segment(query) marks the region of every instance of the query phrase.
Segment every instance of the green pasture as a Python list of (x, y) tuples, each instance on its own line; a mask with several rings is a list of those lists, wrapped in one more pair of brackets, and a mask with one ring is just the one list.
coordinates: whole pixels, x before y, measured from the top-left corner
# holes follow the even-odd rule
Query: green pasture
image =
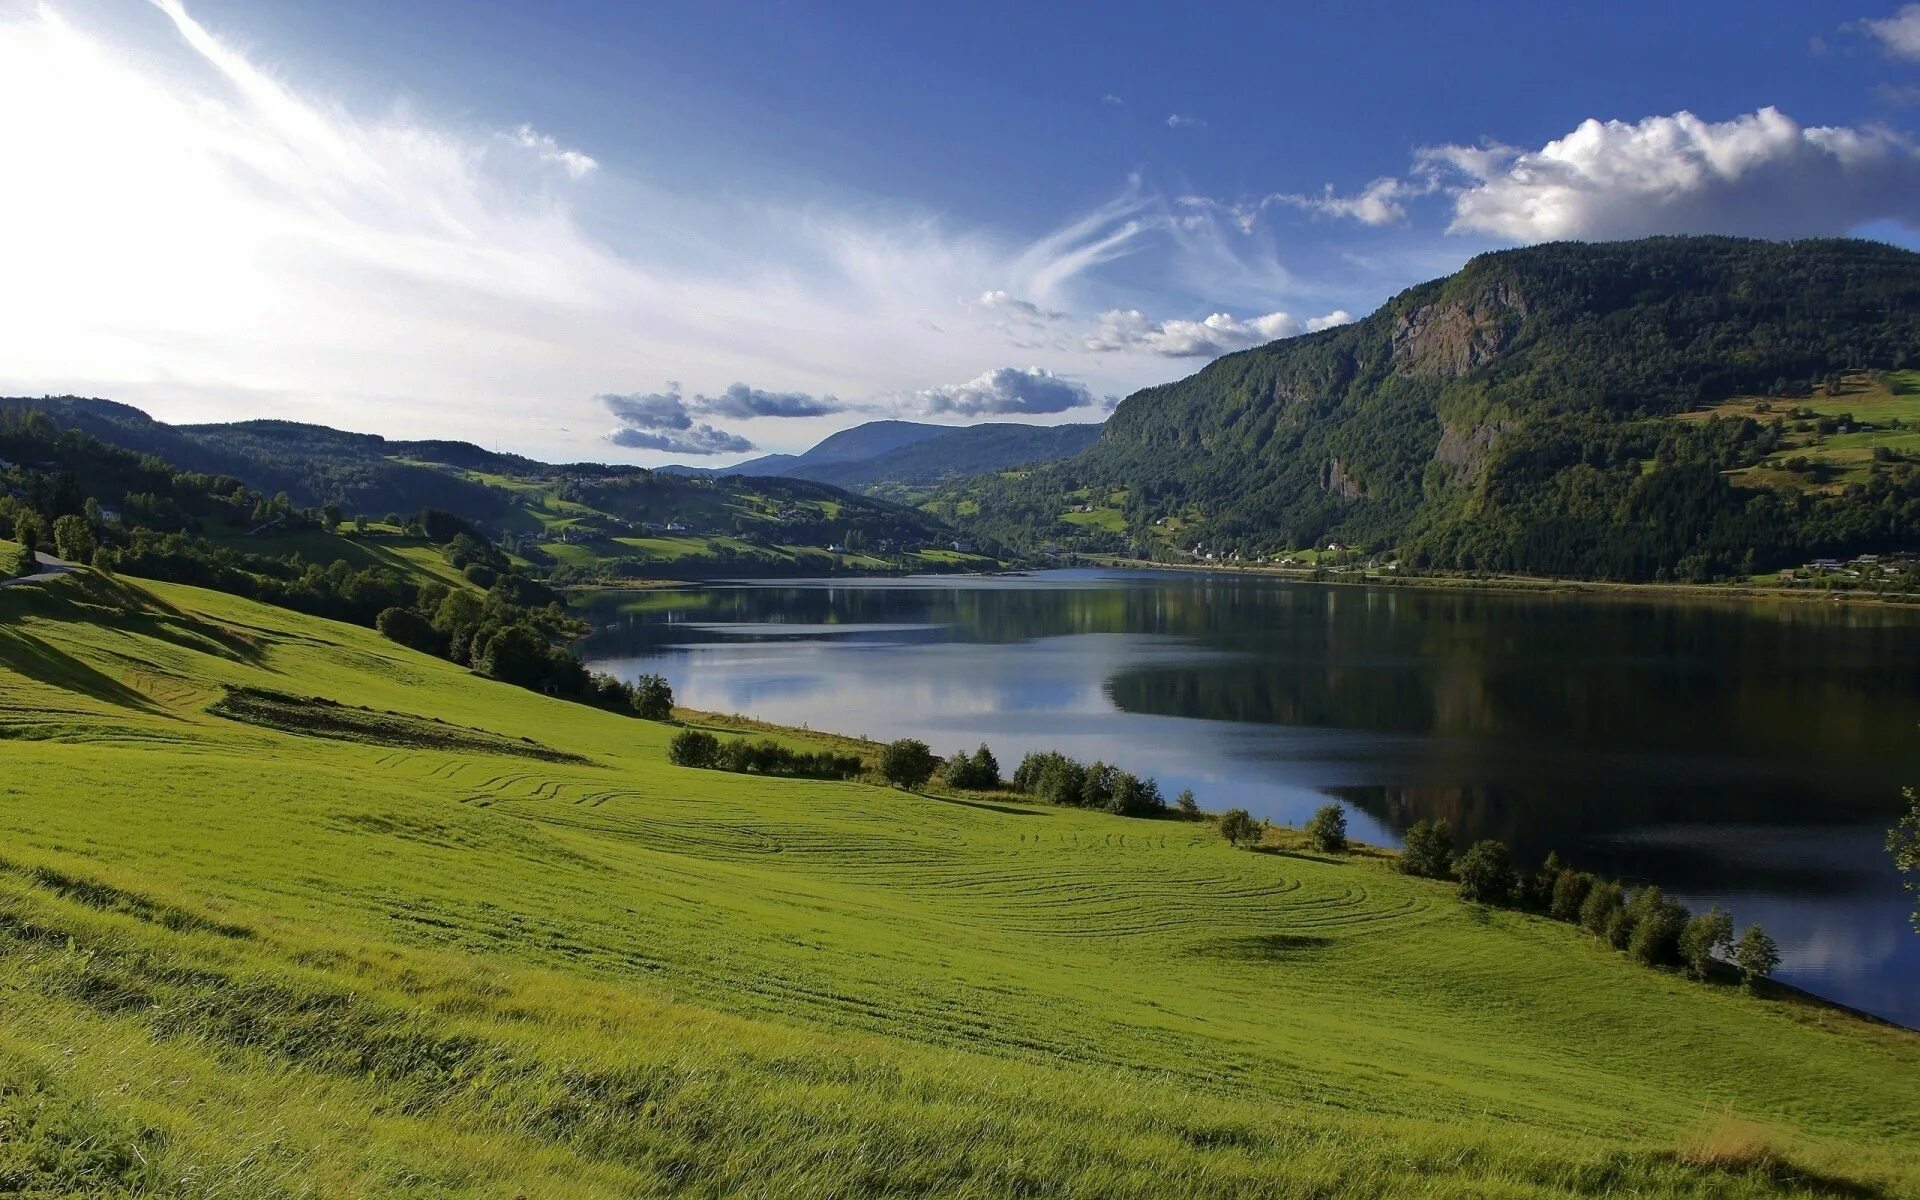
[[(1448, 885), (1400, 877), (1383, 858), (1230, 849), (1206, 822), (1132, 820), (972, 795), (688, 771), (664, 762), (672, 725), (636, 721), (494, 683), (361, 630), (187, 587), (84, 574), (0, 591), (0, 1195), (66, 1196), (848, 1197), (1905, 1196), (1920, 1194), (1920, 1037), (1808, 1003), (1759, 997), (1638, 967), (1566, 925), (1461, 903)], [(315, 698), (345, 707), (310, 727), (279, 719)]]

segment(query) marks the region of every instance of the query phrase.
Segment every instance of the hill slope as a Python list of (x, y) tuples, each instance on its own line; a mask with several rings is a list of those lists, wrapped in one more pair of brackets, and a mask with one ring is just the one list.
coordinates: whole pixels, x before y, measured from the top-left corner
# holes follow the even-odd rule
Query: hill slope
[[(1121, 404), (1092, 451), (1026, 478), (973, 488), (981, 531), (996, 537), (1183, 556), (1195, 547), (1250, 556), (1337, 540), (1406, 550), (1413, 563), (1637, 579), (1711, 576), (1790, 563), (1807, 554), (1909, 547), (1920, 533), (1920, 470), (1896, 452), (1852, 490), (1813, 501), (1729, 475), (1767, 460), (1787, 444), (1783, 427), (1747, 414), (1718, 422), (1680, 421), (1680, 415), (1750, 393), (1808, 394), (1839, 375), (1920, 366), (1920, 255), (1866, 241), (1761, 242), (1724, 238), (1662, 238), (1629, 243), (1548, 245), (1480, 256), (1455, 275), (1410, 289), (1361, 322), (1224, 357), (1186, 380), (1136, 393)], [(1076, 492), (1097, 497), (1121, 490), (1117, 531), (1101, 535), (1063, 521)]]
[[(1461, 904), (1446, 886), (1391, 874), (1380, 861), (1230, 850), (1209, 827), (866, 786), (736, 776), (667, 766), (668, 726), (615, 717), (485, 681), (362, 630), (186, 587), (85, 575), (0, 590), (0, 987), (0, 1177), (29, 1194), (180, 1196), (1046, 1195), (1267, 1197), (1894, 1196), (1920, 1188), (1920, 1038), (1836, 1014), (1640, 969), (1565, 925)], [(259, 707), (319, 696), (347, 706), (326, 722), (260, 721), (231, 688)]]
[(864, 492), (922, 487), (952, 478), (971, 476), (1070, 457), (1090, 447), (1099, 438), (1101, 426), (1092, 423), (1034, 426), (1017, 423), (993, 422), (943, 430), (937, 434), (876, 455), (853, 460), (810, 464), (803, 461), (782, 470), (782, 474)]

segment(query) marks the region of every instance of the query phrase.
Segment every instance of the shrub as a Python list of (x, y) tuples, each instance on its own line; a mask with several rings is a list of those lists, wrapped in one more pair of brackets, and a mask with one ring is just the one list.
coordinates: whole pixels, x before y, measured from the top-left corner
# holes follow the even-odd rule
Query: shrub
[(633, 683), (631, 707), (640, 718), (652, 720), (665, 720), (670, 717), (674, 706), (674, 697), (671, 687), (663, 677), (657, 674), (643, 674)]
[(53, 535), (56, 552), (62, 559), (81, 564), (89, 563), (92, 559), (95, 543), (93, 530), (85, 518), (77, 515), (68, 515), (57, 518), (53, 524)]
[(1176, 798), (1175, 806), (1182, 817), (1191, 818), (1197, 817), (1201, 813), (1192, 789), (1183, 789)]
[(713, 734), (698, 730), (684, 729), (677, 733), (669, 743), (668, 758), (671, 763), (684, 767), (709, 768), (715, 764), (719, 749), (719, 741)]
[(1133, 817), (1149, 817), (1164, 813), (1166, 805), (1157, 782), (1150, 778), (1144, 779), (1127, 772), (1119, 772), (1114, 780), (1105, 810), (1117, 815)]
[(1508, 846), (1495, 839), (1484, 839), (1473, 846), (1453, 863), (1453, 871), (1459, 880), (1461, 896), (1468, 900), (1492, 904), (1506, 903), (1511, 896), (1516, 882)]
[(1579, 923), (1589, 932), (1597, 936), (1605, 936), (1612, 913), (1622, 905), (1622, 890), (1617, 883), (1596, 880), (1590, 888), (1579, 909)]
[(1220, 833), (1231, 845), (1236, 847), (1243, 842), (1256, 842), (1260, 836), (1260, 826), (1244, 808), (1232, 808), (1222, 815), (1219, 825)]
[(1348, 846), (1346, 813), (1343, 807), (1335, 802), (1320, 807), (1306, 825), (1305, 832), (1314, 846), (1323, 852), (1332, 853), (1344, 853)]
[(987, 746), (983, 744), (971, 755), (959, 750), (946, 761), (943, 779), (948, 786), (971, 790), (989, 790), (997, 788), (1000, 784), (998, 763)]
[(1775, 941), (1757, 923), (1749, 926), (1734, 949), (1734, 962), (1741, 974), (1743, 982), (1749, 989), (1755, 987), (1759, 979), (1770, 976), (1780, 963), (1780, 956)]
[(1597, 881), (1591, 873), (1564, 869), (1555, 882), (1549, 906), (1550, 915), (1559, 920), (1575, 924), (1581, 920), (1582, 908)]
[(1430, 878), (1446, 878), (1453, 853), (1450, 824), (1444, 818), (1431, 821), (1419, 820), (1407, 831), (1404, 848), (1398, 866), (1403, 873)]
[(1631, 942), (1634, 929), (1634, 916), (1624, 904), (1612, 909), (1608, 916), (1604, 932), (1605, 941), (1613, 948), (1619, 950), (1626, 950)]
[(926, 743), (917, 739), (903, 738), (889, 743), (882, 751), (879, 766), (881, 773), (891, 783), (901, 788), (913, 789), (923, 786), (932, 775), (936, 761)]
[(1014, 781), (1015, 789), (1057, 805), (1078, 805), (1084, 793), (1086, 768), (1074, 760), (1056, 751), (1029, 753), (1016, 770)]
[(1680, 937), (1680, 951), (1692, 976), (1702, 979), (1706, 978), (1717, 952), (1730, 947), (1735, 939), (1731, 915), (1715, 906), (1708, 913), (1690, 918)]
[(1650, 886), (1637, 893), (1628, 907), (1635, 923), (1627, 949), (1633, 960), (1649, 966), (1669, 965), (1681, 961), (1680, 941), (1691, 915), (1684, 905), (1663, 896), (1659, 888)]
[(1539, 870), (1523, 880), (1524, 904), (1531, 909), (1543, 912), (1550, 910), (1554, 888), (1565, 866), (1557, 852), (1550, 852)]
[(447, 639), (424, 617), (412, 609), (395, 606), (382, 610), (376, 618), (375, 627), (381, 635), (401, 645), (430, 654), (443, 655), (447, 648)]

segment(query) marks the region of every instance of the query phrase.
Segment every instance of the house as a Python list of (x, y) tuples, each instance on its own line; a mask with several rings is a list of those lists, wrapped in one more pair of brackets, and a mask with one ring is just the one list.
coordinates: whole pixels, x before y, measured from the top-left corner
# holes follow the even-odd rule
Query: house
[(669, 521), (664, 528), (666, 532), (670, 534), (679, 533), (691, 533), (695, 529), (690, 525), (676, 520), (674, 521)]
[(4, 458), (0, 458), (0, 470), (11, 470), (15, 469), (15, 464)]
[(956, 539), (949, 544), (952, 551), (956, 553), (968, 554), (973, 553), (973, 545), (968, 541)]

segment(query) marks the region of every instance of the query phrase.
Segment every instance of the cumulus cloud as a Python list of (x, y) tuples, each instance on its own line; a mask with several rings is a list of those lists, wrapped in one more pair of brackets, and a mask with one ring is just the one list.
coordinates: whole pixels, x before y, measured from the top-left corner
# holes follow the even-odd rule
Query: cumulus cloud
[(1051, 322), (1067, 319), (1069, 314), (1058, 310), (1046, 309), (1028, 300), (1022, 299), (1003, 289), (993, 289), (982, 293), (975, 303), (983, 309), (999, 309), (1034, 321)]
[(1518, 241), (1625, 238), (1663, 233), (1722, 233), (1774, 237), (1838, 234), (1878, 218), (1920, 225), (1920, 149), (1905, 135), (1880, 127), (1804, 127), (1779, 110), (1769, 107), (1717, 124), (1685, 112), (1632, 122), (1590, 120), (1536, 151), (1501, 145), (1444, 145), (1423, 150), (1418, 163), (1445, 176), (1455, 205), (1450, 231), (1485, 233)]
[(1920, 3), (1906, 4), (1891, 17), (1859, 21), (1857, 27), (1878, 40), (1888, 56), (1920, 62)]
[(748, 419), (765, 417), (784, 418), (802, 418), (822, 416), (844, 411), (849, 407), (831, 395), (815, 396), (801, 392), (773, 392), (751, 387), (743, 383), (734, 383), (717, 396), (696, 396), (694, 404), (703, 412), (734, 419)]
[(1406, 219), (1407, 211), (1403, 202), (1408, 197), (1426, 194), (1433, 188), (1389, 177), (1375, 180), (1359, 193), (1344, 196), (1336, 194), (1331, 184), (1318, 194), (1279, 194), (1271, 199), (1319, 215), (1351, 219), (1370, 226), (1396, 224)]
[(1155, 322), (1139, 311), (1114, 309), (1102, 313), (1084, 343), (1086, 349), (1097, 352), (1139, 352), (1165, 357), (1212, 357), (1351, 322), (1352, 316), (1342, 309), (1303, 321), (1283, 311), (1245, 319), (1217, 312), (1200, 321), (1177, 319)]
[(656, 393), (602, 394), (596, 398), (618, 422), (618, 426), (604, 437), (608, 443), (628, 449), (653, 450), (685, 455), (706, 456), (747, 452), (756, 448), (750, 440), (695, 420), (676, 384), (669, 384), (667, 391)]
[(1040, 367), (1025, 368), (1002, 367), (985, 373), (968, 382), (922, 390), (912, 396), (918, 408), (929, 414), (952, 414), (966, 416), (1057, 413), (1097, 403), (1096, 398), (1085, 385)]

